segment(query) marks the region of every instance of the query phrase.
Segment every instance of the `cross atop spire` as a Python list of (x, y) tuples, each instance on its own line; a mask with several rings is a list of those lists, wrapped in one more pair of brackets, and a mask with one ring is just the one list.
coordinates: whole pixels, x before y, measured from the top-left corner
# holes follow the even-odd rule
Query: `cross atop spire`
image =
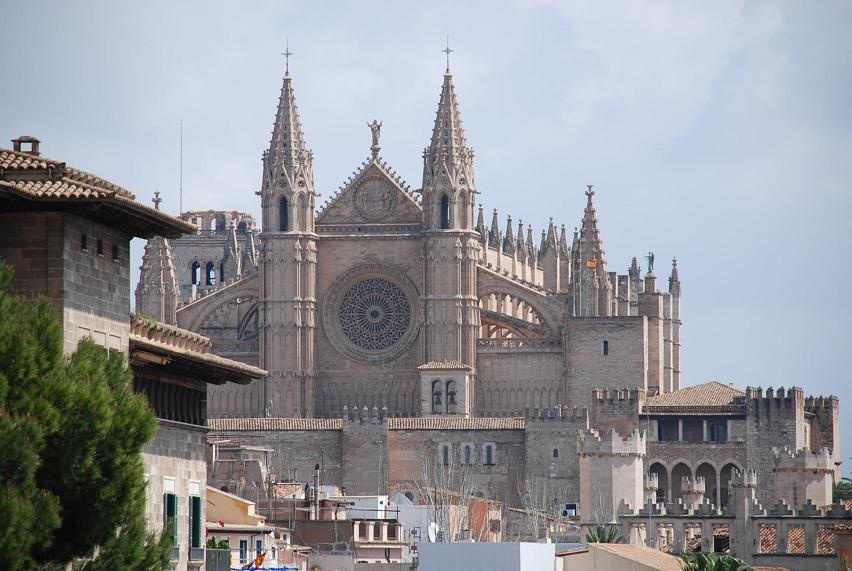
[(594, 196), (593, 185), (588, 183), (587, 188), (587, 189), (585, 193), (588, 198), (589, 203), (591, 203), (592, 196)]
[(447, 34), (446, 43), (446, 47), (442, 50), (441, 51), (446, 54), (446, 73), (449, 73), (450, 64), (449, 62), (450, 54), (454, 52), (454, 50), (449, 47), (449, 41), (448, 36)]
[(158, 191), (153, 192), (154, 196), (152, 199), (153, 204), (154, 202), (155, 208), (156, 210), (160, 210), (160, 204), (163, 200), (160, 196), (160, 192)]
[(280, 54), (285, 57), (285, 75), (289, 75), (289, 60), (290, 56), (294, 55), (289, 49), (289, 38), (286, 38), (285, 51)]

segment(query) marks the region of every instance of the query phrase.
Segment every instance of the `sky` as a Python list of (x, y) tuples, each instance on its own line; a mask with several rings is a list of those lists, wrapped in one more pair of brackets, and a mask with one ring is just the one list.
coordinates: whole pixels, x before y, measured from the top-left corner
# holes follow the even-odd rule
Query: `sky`
[[(269, 141), (284, 65), (281, 54), (289, 40), (291, 70), (307, 143), (314, 152), (317, 189), (326, 200), (369, 154), (371, 119), (382, 120), (382, 156), (415, 189), (421, 185), (423, 150), (430, 136), (445, 66), (443, 49), (449, 36), (452, 71), (468, 141), (475, 151), (476, 182), (484, 208), (532, 224), (537, 237), (550, 218), (572, 230), (582, 218), (585, 185), (592, 183), (609, 269), (625, 273), (632, 258), (654, 251), (658, 276), (667, 278), (669, 260), (677, 255), (683, 291), (682, 327), (684, 385), (713, 379), (745, 386), (802, 386), (807, 394), (840, 396), (844, 473), (852, 470), (852, 413), (842, 414), (852, 401), (852, 303), (848, 289), (852, 281), (852, 3), (843, 0), (812, 2), (630, 2), (492, 1), (361, 2), (43, 2), (5, 3), (0, 70), (0, 142), (26, 133), (41, 138), (43, 154), (121, 184), (145, 201), (159, 189), (167, 212), (179, 212), (180, 125), (183, 121), (183, 209), (238, 209), (259, 215), (260, 158)], [(133, 240), (134, 287), (144, 242)]]

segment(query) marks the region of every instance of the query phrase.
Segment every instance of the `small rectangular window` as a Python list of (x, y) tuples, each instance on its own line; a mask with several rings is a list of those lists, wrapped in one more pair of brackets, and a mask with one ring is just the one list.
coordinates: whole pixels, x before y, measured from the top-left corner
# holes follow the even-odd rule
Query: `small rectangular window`
[(609, 344), (607, 340), (604, 340), (603, 343), (603, 354), (604, 356), (608, 356), (609, 354)]
[(114, 244), (112, 247), (112, 258), (114, 262), (118, 262), (119, 260), (119, 253), (118, 246)]
[(173, 543), (174, 547), (178, 545), (178, 532), (177, 528), (178, 506), (177, 495), (173, 493), (167, 492), (164, 495), (164, 504), (163, 508), (164, 522), (164, 527), (172, 524)]
[(201, 543), (202, 516), (201, 511), (201, 498), (198, 496), (191, 496), (189, 499), (189, 526), (190, 548), (201, 548)]
[(255, 553), (256, 557), (261, 555), (263, 551), (263, 541), (257, 538), (256, 542), (256, 546)]
[(103, 246), (103, 240), (99, 238), (96, 243), (97, 247), (97, 255), (103, 257), (104, 253)]
[(87, 236), (84, 232), (82, 235), (81, 233), (81, 251), (86, 252), (88, 252), (88, 247)]
[(248, 540), (244, 539), (239, 539), (239, 563), (246, 563), (248, 559)]

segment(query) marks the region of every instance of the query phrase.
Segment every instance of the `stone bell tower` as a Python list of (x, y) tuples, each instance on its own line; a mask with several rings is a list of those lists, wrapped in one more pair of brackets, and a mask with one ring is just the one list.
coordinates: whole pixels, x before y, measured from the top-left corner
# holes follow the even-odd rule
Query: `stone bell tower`
[(269, 149), (263, 153), (263, 174), (261, 195), (262, 217), (260, 280), (261, 323), (260, 328), (260, 363), (270, 374), (265, 381), (264, 410), (258, 411), (259, 415), (300, 417), (312, 416), (314, 408), (314, 346), (315, 338), (317, 237), (314, 232), (314, 205), (316, 196), (312, 166), (312, 153), (306, 147), (292, 85), (292, 79), (288, 70), (284, 77)]
[(423, 242), (424, 276), (423, 292), (425, 315), (425, 362), (442, 361), (457, 361), (475, 368), (475, 345), (480, 323), (478, 302), (476, 294), (476, 264), (480, 253), (479, 236), (474, 227), (474, 211), (477, 193), (473, 174), (473, 151), (467, 146), (450, 71), (448, 66), (444, 76), (441, 94), (430, 144), (424, 151), (424, 165), (422, 189), (424, 238)]

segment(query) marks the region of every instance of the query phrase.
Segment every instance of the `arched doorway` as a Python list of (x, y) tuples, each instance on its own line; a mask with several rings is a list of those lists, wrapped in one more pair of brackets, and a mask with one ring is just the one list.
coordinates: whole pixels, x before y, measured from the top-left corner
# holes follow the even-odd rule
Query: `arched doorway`
[(726, 463), (720, 471), (720, 476), (719, 480), (720, 484), (720, 499), (719, 504), (723, 507), (729, 505), (729, 483), (732, 478), (734, 470), (741, 470), (738, 466), (732, 463)]
[(658, 503), (663, 502), (664, 503), (669, 501), (669, 481), (668, 472), (665, 466), (660, 463), (655, 463), (650, 466), (649, 470), (651, 474), (656, 474), (658, 479), (658, 488), (656, 494), (656, 502)]
[(679, 498), (682, 498), (682, 478), (692, 476), (692, 471), (685, 463), (678, 463), (672, 468), (671, 475), (671, 495), (672, 501)]
[(715, 467), (706, 462), (704, 462), (697, 467), (695, 476), (704, 478), (705, 482), (705, 492), (704, 497), (706, 498), (712, 503), (719, 505), (718, 486), (717, 476)]

